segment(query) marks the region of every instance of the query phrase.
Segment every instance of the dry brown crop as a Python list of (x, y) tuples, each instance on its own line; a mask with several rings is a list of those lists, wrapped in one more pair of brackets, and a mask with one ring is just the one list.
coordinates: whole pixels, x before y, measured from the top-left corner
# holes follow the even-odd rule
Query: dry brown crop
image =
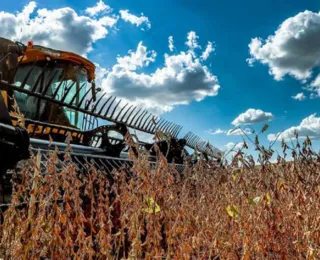
[(291, 153), (293, 160), (289, 162), (279, 155), (277, 163), (269, 163), (271, 156), (274, 152), (271, 146), (267, 148), (260, 146), (258, 136), (252, 143), (259, 152), (260, 166), (255, 165), (251, 157), (245, 156), (243, 152), (247, 144), (236, 153), (231, 163), (222, 169), (202, 160), (192, 167), (188, 167), (181, 175), (168, 164), (163, 156), (159, 155), (156, 167), (152, 170), (144, 155), (134, 159), (135, 163), (131, 173), (124, 170), (115, 170), (111, 176), (99, 171), (92, 166), (89, 174), (79, 174), (71, 161), (59, 173), (56, 166), (56, 155), (52, 152), (44, 174), (39, 169), (41, 157), (35, 155), (21, 173), (20, 182), (15, 185), (12, 205), (5, 212), (0, 234), (0, 258), (9, 259), (38, 259), (42, 258), (59, 259), (305, 259), (320, 259), (320, 155), (312, 151), (312, 144), (308, 138), (300, 145), (298, 137), (292, 147), (282, 142), (283, 153)]

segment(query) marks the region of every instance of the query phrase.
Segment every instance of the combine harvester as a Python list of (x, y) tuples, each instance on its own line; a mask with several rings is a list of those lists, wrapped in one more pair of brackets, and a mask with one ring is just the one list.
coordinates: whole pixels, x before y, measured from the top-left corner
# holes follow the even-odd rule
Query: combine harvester
[[(42, 47), (29, 42), (27, 46), (21, 43), (0, 38), (0, 182), (0, 204), (8, 203), (11, 191), (10, 177), (10, 169), (15, 169), (18, 162), (30, 158), (30, 153), (37, 151), (42, 153), (42, 162), (45, 166), (45, 161), (49, 149), (59, 148), (60, 154), (64, 154), (67, 147), (66, 136), (71, 136), (71, 157), (81, 170), (86, 170), (86, 162), (93, 162), (98, 168), (108, 172), (125, 165), (131, 167), (132, 163), (128, 158), (128, 149), (125, 138), (130, 128), (136, 130), (153, 135), (159, 132), (171, 140), (158, 141), (160, 151), (166, 155), (168, 163), (174, 163), (179, 170), (183, 169), (185, 162), (183, 155), (186, 151), (185, 146), (194, 149), (208, 159), (216, 160), (220, 151), (190, 132), (183, 139), (178, 139), (182, 127), (129, 104), (125, 104), (113, 96), (107, 98), (95, 84), (95, 64), (76, 54)], [(150, 152), (150, 160), (154, 160), (154, 154), (153, 145), (135, 140), (136, 147)]]

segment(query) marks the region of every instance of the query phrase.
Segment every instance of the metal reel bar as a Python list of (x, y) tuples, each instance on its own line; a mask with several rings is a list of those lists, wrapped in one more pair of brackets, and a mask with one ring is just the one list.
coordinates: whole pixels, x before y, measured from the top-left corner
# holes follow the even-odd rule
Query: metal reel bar
[[(62, 83), (58, 86), (53, 96), (48, 96), (48, 86), (44, 86), (42, 92), (37, 92), (37, 86), (41, 80), (36, 80), (35, 86), (31, 86), (31, 90), (25, 88), (28, 79), (34, 67), (34, 65), (30, 70), (20, 86), (9, 84), (3, 81), (0, 81), (0, 89), (8, 91), (13, 90), (46, 101), (77, 111), (81, 112), (86, 115), (88, 115), (111, 122), (124, 124), (128, 127), (151, 134), (155, 134), (158, 130), (169, 134), (174, 137), (177, 137), (182, 127), (163, 119), (158, 119), (150, 113), (141, 109), (135, 112), (136, 108), (125, 104), (120, 108), (121, 99), (115, 104), (116, 97), (111, 97), (102, 104), (99, 112), (97, 112), (99, 106), (98, 105), (102, 101), (101, 96), (95, 104), (91, 98), (89, 102), (84, 102), (85, 98), (89, 95), (90, 91), (87, 91), (78, 105), (74, 104), (74, 101), (79, 93), (75, 93), (70, 102), (66, 102), (65, 99), (66, 93), (63, 97), (59, 97), (57, 94), (60, 88), (62, 88)], [(70, 83), (72, 85), (67, 87), (67, 92), (71, 89), (74, 83)], [(93, 108), (88, 110), (89, 105)], [(42, 77), (42, 73), (41, 75), (38, 77)]]
[(222, 153), (220, 150), (212, 146), (210, 143), (203, 140), (199, 137), (191, 132), (190, 132), (186, 134), (187, 135), (183, 138), (187, 141), (186, 145), (191, 148), (207, 155), (214, 158), (218, 158), (219, 157), (218, 153)]

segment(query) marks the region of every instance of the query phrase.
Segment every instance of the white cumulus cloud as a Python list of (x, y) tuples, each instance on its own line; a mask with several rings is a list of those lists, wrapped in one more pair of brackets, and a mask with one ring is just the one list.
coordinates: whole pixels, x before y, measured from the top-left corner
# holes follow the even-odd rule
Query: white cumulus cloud
[(252, 134), (252, 130), (250, 128), (246, 128), (242, 129), (238, 128), (236, 129), (231, 129), (227, 131), (227, 135), (241, 135), (241, 136), (245, 134), (248, 135)]
[(236, 143), (230, 142), (228, 143), (224, 146), (227, 152), (228, 151), (232, 150), (236, 151), (242, 148), (244, 143), (242, 142)]
[(157, 55), (155, 51), (147, 51), (147, 47), (142, 44), (144, 43), (140, 42), (139, 43), (135, 52), (131, 50), (127, 53), (130, 55), (122, 57), (118, 57), (117, 60), (118, 64), (114, 66), (115, 70), (121, 70), (134, 71), (138, 69), (139, 68), (147, 67), (150, 63), (155, 61), (156, 55)]
[(117, 18), (112, 16), (104, 16), (98, 19), (83, 15), (79, 15), (76, 11), (69, 7), (49, 10), (45, 8), (41, 9), (37, 9), (36, 2), (31, 1), (30, 3), (25, 6), (21, 12), (14, 13), (0, 12), (0, 21), (1, 27), (0, 36), (8, 39), (21, 41), (25, 43), (29, 40), (33, 40), (35, 44), (42, 45), (54, 48), (73, 52), (84, 55), (92, 50), (92, 44), (98, 40), (105, 38), (108, 33), (108, 28), (112, 28), (117, 22)]
[(302, 91), (301, 93), (299, 93), (294, 96), (292, 96), (292, 99), (299, 100), (297, 101), (302, 101), (306, 99), (306, 97)]
[(299, 80), (305, 80), (311, 77), (313, 68), (317, 67), (320, 63), (320, 13), (308, 11), (304, 11), (299, 13), (296, 15), (285, 20), (272, 35), (269, 36), (264, 40), (260, 38), (253, 38), (250, 43), (249, 46), (251, 57), (247, 60), (250, 66), (257, 61), (269, 66), (269, 72), (277, 80), (281, 80), (285, 75), (289, 75)]
[(96, 5), (92, 7), (88, 7), (85, 11), (87, 13), (91, 16), (94, 16), (98, 14), (103, 13), (111, 12), (112, 10), (112, 8), (108, 5), (105, 4), (104, 1), (100, 0), (96, 3)]
[(244, 134), (248, 135), (252, 134), (252, 133), (251, 129), (247, 128), (243, 129), (238, 128), (234, 129), (224, 130), (219, 128), (215, 130), (211, 129), (206, 132), (212, 135), (214, 135), (225, 134), (229, 136), (232, 135), (244, 135)]
[(120, 15), (123, 20), (137, 26), (138, 27), (142, 25), (144, 25), (149, 29), (151, 28), (151, 24), (148, 17), (144, 16), (142, 12), (140, 16), (141, 17), (139, 17), (135, 15), (130, 13), (129, 10), (120, 10)]
[(272, 113), (268, 112), (265, 112), (259, 109), (248, 109), (246, 112), (242, 113), (236, 118), (233, 120), (232, 124), (236, 126), (242, 125), (246, 125), (263, 122), (266, 121), (270, 121), (273, 117)]
[(309, 138), (314, 139), (320, 139), (320, 117), (317, 117), (316, 114), (312, 114), (301, 121), (300, 125), (291, 127), (287, 129), (281, 133), (275, 134), (269, 134), (268, 136), (268, 140), (271, 141), (275, 141), (278, 135), (278, 141), (281, 141), (282, 139), (287, 140), (285, 141), (292, 139), (290, 138), (295, 138), (295, 132), (297, 132), (298, 133), (300, 138), (304, 138), (308, 136)]
[(208, 59), (211, 53), (215, 51), (215, 47), (214, 49), (212, 42), (208, 42), (207, 46), (205, 50), (202, 54), (201, 57), (203, 61), (204, 59), (204, 61)]
[(309, 86), (305, 88), (307, 90), (311, 92), (310, 97), (311, 98), (320, 98), (320, 73), (312, 82)]
[(225, 130), (223, 130), (219, 128), (215, 130), (211, 129), (206, 132), (210, 134), (212, 135), (225, 134), (228, 132)]
[(172, 52), (174, 49), (174, 43), (173, 36), (169, 36), (168, 41), (169, 46), (168, 44), (168, 46), (170, 51)]
[(217, 77), (210, 72), (207, 66), (203, 64), (199, 56), (193, 53), (182, 51), (180, 53), (171, 55), (167, 54), (164, 55), (164, 64), (151, 73), (144, 73), (139, 71), (155, 61), (156, 57), (156, 52), (148, 49), (141, 41), (135, 50), (128, 51), (128, 55), (117, 58), (117, 62), (102, 80), (102, 84), (107, 92), (146, 108), (151, 108), (157, 113), (161, 113), (172, 110), (175, 105), (187, 104), (194, 100), (200, 101), (209, 96), (216, 96), (220, 88)]

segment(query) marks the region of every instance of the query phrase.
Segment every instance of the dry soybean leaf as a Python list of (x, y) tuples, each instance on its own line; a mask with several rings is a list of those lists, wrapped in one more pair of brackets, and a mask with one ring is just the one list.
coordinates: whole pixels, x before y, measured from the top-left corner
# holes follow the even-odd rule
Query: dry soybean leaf
[(239, 216), (239, 210), (237, 206), (233, 204), (234, 205), (229, 205), (227, 208), (227, 212), (229, 216), (236, 218), (240, 217)]
[(280, 190), (284, 190), (288, 187), (287, 186), (284, 180), (283, 179), (279, 179), (277, 182), (277, 189)]
[(262, 128), (262, 133), (266, 131), (267, 130), (269, 126), (267, 124), (263, 126), (265, 127)]
[(250, 256), (249, 252), (246, 250), (245, 250), (244, 254), (241, 259), (242, 260), (250, 260), (251, 259)]

